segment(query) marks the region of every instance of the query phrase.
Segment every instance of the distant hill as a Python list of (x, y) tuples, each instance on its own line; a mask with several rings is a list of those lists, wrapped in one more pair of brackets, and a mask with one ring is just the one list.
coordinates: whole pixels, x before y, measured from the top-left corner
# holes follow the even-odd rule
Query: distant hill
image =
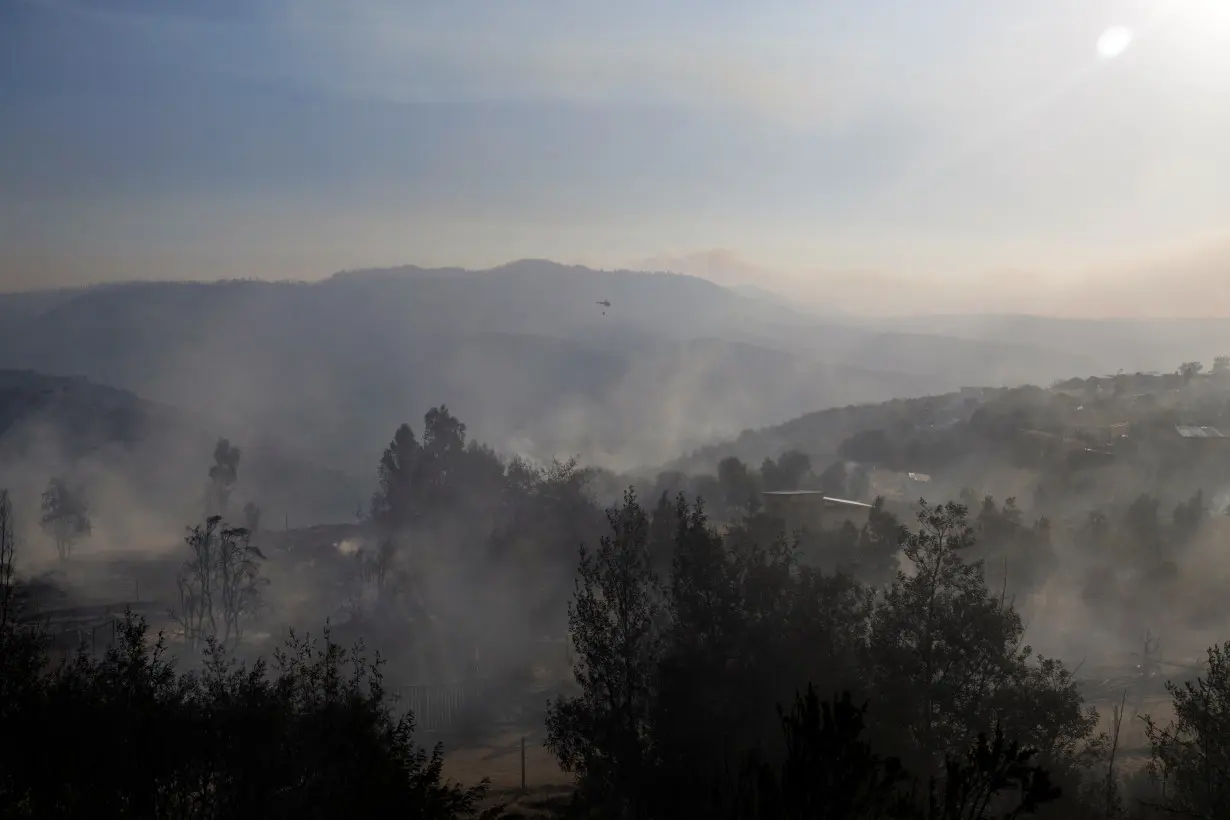
[(218, 435), (230, 435), (243, 452), (236, 492), (237, 510), (250, 499), (266, 511), (265, 524), (282, 526), (287, 517), (304, 524), (314, 516), (334, 519), (348, 515), (366, 484), (358, 485), (338, 472), (321, 469), (267, 445), (252, 433), (213, 424), (202, 417), (79, 378), (51, 377), (27, 371), (0, 370), (0, 487), (10, 488), (17, 500), (18, 514), (28, 537), (35, 531), (39, 495), (51, 475), (65, 476), (86, 488), (101, 541), (117, 549), (142, 549), (153, 543), (173, 544), (196, 516)]
[(1193, 376), (1137, 373), (1063, 380), (1049, 387), (969, 388), (944, 394), (820, 410), (777, 425), (747, 431), (728, 441), (703, 447), (663, 465), (663, 471), (713, 475), (720, 461), (732, 456), (754, 467), (791, 449), (806, 452), (817, 472), (836, 461), (854, 462), (901, 479), (911, 472), (932, 477), (902, 492), (952, 498), (964, 487), (987, 487), (988, 477), (1027, 479), (1030, 494), (1040, 481), (1060, 496), (1046, 501), (1050, 509), (1077, 507), (1091, 496), (1107, 498), (1149, 491), (1173, 502), (1203, 488), (1216, 511), (1230, 505), (1230, 481), (1219, 431), (1230, 430), (1230, 374), (1222, 372)]
[(648, 463), (746, 428), (775, 423), (817, 408), (950, 390), (964, 384), (1013, 384), (1097, 371), (1101, 364), (1077, 347), (968, 338), (819, 317), (689, 276), (596, 270), (527, 259), (489, 271), (401, 268), (342, 273), (319, 283), (220, 282), (205, 284), (135, 283), (53, 293), (0, 295), (0, 366), (86, 377), (247, 429), (265, 430), (283, 450), (353, 474), (368, 474), (399, 421), (417, 422), (428, 407), (443, 402), (470, 426), (471, 435), (504, 450), (539, 456), (578, 454), (618, 469)]

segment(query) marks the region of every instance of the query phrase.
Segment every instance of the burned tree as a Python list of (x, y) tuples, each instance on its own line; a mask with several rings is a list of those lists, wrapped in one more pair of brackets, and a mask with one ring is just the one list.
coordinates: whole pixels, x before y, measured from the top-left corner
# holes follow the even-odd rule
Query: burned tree
[(241, 452), (239, 448), (231, 445), (230, 441), (224, 438), (217, 442), (213, 456), (214, 463), (209, 470), (209, 484), (206, 491), (205, 509), (206, 517), (225, 516), (230, 496), (237, 481)]
[(63, 562), (70, 557), (74, 545), (81, 538), (89, 535), (93, 529), (88, 513), (88, 504), (81, 490), (71, 487), (64, 478), (53, 477), (41, 497), (41, 514), (40, 523), (43, 529), (54, 541), (59, 559)]
[(254, 534), (258, 531), (262, 513), (261, 508), (253, 502), (248, 502), (244, 507), (243, 511), (245, 522), (245, 526), (249, 533)]
[(6, 628), (15, 605), (14, 562), (16, 547), (16, 540), (12, 505), (7, 489), (0, 489), (0, 634)]
[(233, 647), (240, 641), (244, 625), (259, 607), (262, 591), (269, 581), (260, 574), (261, 563), (265, 557), (258, 547), (251, 544), (249, 530), (224, 526), (219, 516), (208, 518), (204, 526), (191, 527), (184, 539), (191, 552), (177, 579), (180, 601), (179, 610), (172, 613), (187, 643), (194, 648), (213, 638), (225, 647)]

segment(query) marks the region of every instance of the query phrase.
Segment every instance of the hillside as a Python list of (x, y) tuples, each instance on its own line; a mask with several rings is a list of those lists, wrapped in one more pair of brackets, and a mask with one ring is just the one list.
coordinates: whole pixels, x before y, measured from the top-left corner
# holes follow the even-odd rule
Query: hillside
[[(753, 467), (788, 450), (807, 453), (816, 472), (837, 461), (862, 465), (878, 479), (879, 488), (910, 502), (920, 495), (938, 499), (956, 497), (964, 488), (1018, 498), (1025, 508), (1037, 506), (1064, 513), (1144, 492), (1174, 501), (1203, 489), (1213, 509), (1230, 506), (1230, 464), (1224, 444), (1230, 440), (1230, 370), (1219, 371), (1195, 376), (1135, 374), (1067, 379), (1050, 387), (970, 388), (935, 396), (833, 408), (801, 416), (783, 424), (746, 432), (724, 444), (701, 448), (662, 469), (691, 475), (715, 472), (721, 460), (733, 457)], [(926, 475), (925, 484), (910, 484), (908, 473)], [(1206, 428), (1204, 432), (1182, 433), (1179, 428)]]
[(616, 469), (659, 461), (664, 451), (689, 449), (753, 426), (775, 423), (815, 408), (954, 389), (962, 384), (1013, 384), (1098, 369), (1079, 352), (870, 327), (808, 315), (763, 298), (749, 298), (696, 277), (584, 269), (529, 259), (489, 271), (407, 268), (343, 273), (318, 283), (221, 282), (209, 284), (134, 283), (52, 293), (0, 295), (0, 366), (84, 377), (233, 424), (265, 431), (284, 449), (349, 472), (368, 471), (396, 425), (443, 401), (469, 422), (472, 434), (501, 449), (538, 457), (577, 453)]
[[(368, 482), (356, 483), (335, 471), (323, 470), (270, 446), (253, 432), (210, 422), (202, 416), (143, 399), (131, 393), (93, 383), (82, 378), (51, 377), (27, 371), (0, 371), (0, 486), (10, 488), (21, 510), (37, 510), (39, 496), (50, 476), (65, 476), (83, 487), (92, 505), (96, 528), (94, 543), (121, 551), (175, 543), (186, 525), (195, 517), (218, 436), (230, 436), (243, 452), (236, 495), (239, 507), (251, 499), (264, 509), (267, 523), (344, 518), (363, 496)], [(46, 539), (35, 535), (31, 513), (23, 523), (26, 535), (39, 544)]]

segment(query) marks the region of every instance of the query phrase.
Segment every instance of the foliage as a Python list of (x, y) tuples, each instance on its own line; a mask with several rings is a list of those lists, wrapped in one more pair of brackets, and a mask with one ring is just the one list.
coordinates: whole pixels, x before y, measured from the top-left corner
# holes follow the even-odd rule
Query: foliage
[(1178, 368), (1177, 372), (1184, 382), (1189, 382), (1202, 372), (1204, 369), (1203, 363), (1197, 361), (1183, 362)]
[(736, 517), (744, 512), (756, 509), (759, 504), (760, 483), (759, 477), (737, 458), (729, 457), (719, 463), (717, 473), (717, 486), (720, 496), (717, 500), (723, 513)]
[(243, 511), (244, 521), (244, 527), (249, 533), (254, 534), (259, 530), (262, 513), (261, 508), (253, 502), (249, 501), (244, 507)]
[(848, 474), (846, 463), (842, 461), (835, 461), (824, 470), (818, 478), (819, 489), (827, 495), (837, 497), (843, 497), (847, 494)]
[[(442, 780), (440, 747), (429, 753), (413, 744), (413, 717), (394, 714), (382, 686), (379, 662), (367, 663), (358, 647), (348, 655), (325, 634), (323, 643), (292, 636), (270, 670), (262, 661), (249, 668), (230, 662), (218, 643), (209, 643), (205, 670), (197, 675), (177, 673), (160, 636), (151, 644), (144, 622), (129, 616), (115, 645), (98, 661), (83, 653), (64, 666), (40, 673), (15, 706), (0, 709), (0, 816), (19, 818), (177, 817), (206, 820), (249, 817), (407, 816), (444, 819), (472, 814), (486, 784), (467, 789)], [(104, 754), (81, 738), (98, 738), (110, 746)]]
[(639, 817), (645, 801), (644, 787), (651, 766), (652, 752), (649, 719), (657, 651), (660, 610), (659, 592), (648, 549), (648, 518), (630, 489), (621, 507), (608, 512), (611, 535), (603, 537), (593, 555), (581, 548), (575, 599), (569, 606), (569, 633), (578, 658), (574, 670), (581, 692), (578, 697), (557, 699), (547, 715), (547, 746), (558, 758), (562, 769), (577, 775), (588, 797)]
[(766, 491), (798, 490), (811, 473), (811, 462), (809, 456), (797, 449), (791, 449), (781, 454), (776, 461), (770, 458), (765, 459), (760, 469), (760, 480)]
[[(922, 506), (918, 529), (905, 540), (905, 557), (915, 565), (913, 574), (900, 573), (881, 598), (847, 575), (831, 575), (798, 562), (796, 544), (770, 536), (772, 524), (754, 512), (722, 536), (709, 526), (702, 505), (676, 499), (671, 582), (661, 591), (649, 557), (650, 523), (631, 493), (611, 516), (612, 537), (602, 540), (598, 561), (583, 553), (577, 596), (570, 612), (574, 639), (582, 659), (576, 671), (580, 695), (556, 703), (550, 717), (551, 747), (566, 770), (576, 774), (585, 800), (617, 816), (674, 817), (690, 811), (711, 816), (796, 816), (806, 802), (802, 774), (774, 778), (799, 750), (793, 740), (785, 752), (775, 748), (770, 704), (788, 701), (801, 684), (865, 692), (881, 705), (867, 729), (874, 748), (887, 749), (941, 789), (930, 807), (917, 793), (900, 803), (931, 814), (904, 814), (900, 817), (982, 817), (988, 795), (1017, 787), (1027, 808), (1053, 799), (1054, 791), (1032, 758), (1035, 753), (1046, 769), (1074, 767), (1095, 724), (1063, 666), (1021, 645), (1021, 619), (1007, 602), (988, 593), (980, 563), (963, 559), (975, 532), (961, 505)], [(730, 792), (730, 774), (748, 754), (756, 760), (755, 789)], [(814, 700), (786, 726), (797, 735), (804, 717), (833, 734), (837, 724), (820, 721)], [(811, 787), (845, 778), (829, 770), (809, 774)], [(973, 755), (953, 763), (951, 752), (966, 749)], [(768, 814), (729, 814), (758, 807)], [(844, 711), (845, 726), (862, 725)], [(872, 771), (866, 784), (884, 784)], [(789, 799), (802, 801), (784, 815)], [(890, 539), (886, 520), (879, 538)], [(654, 518), (666, 515), (661, 501)], [(653, 539), (664, 539), (662, 523)]]
[(1230, 643), (1209, 648), (1206, 668), (1203, 676), (1182, 684), (1168, 682), (1167, 687), (1172, 699), (1174, 718), (1168, 725), (1162, 725), (1149, 718), (1146, 731), (1152, 746), (1152, 770), (1163, 786), (1164, 809), (1175, 816), (1206, 818), (1223, 818), (1230, 801)]
[(16, 615), (15, 578), (16, 534), (13, 506), (7, 489), (0, 489), (0, 634), (4, 633), (11, 616)]
[(190, 528), (184, 540), (191, 554), (178, 575), (179, 609), (172, 613), (190, 647), (197, 647), (214, 640), (224, 647), (233, 648), (241, 639), (244, 627), (259, 607), (263, 588), (269, 583), (261, 574), (262, 551), (252, 544), (247, 529), (224, 526), (220, 517), (215, 516), (207, 520), (204, 526), (198, 525)]
[(92, 528), (87, 501), (82, 490), (71, 486), (64, 478), (52, 477), (42, 495), (40, 523), (44, 531), (53, 538), (59, 560), (64, 561), (68, 559), (77, 540), (91, 533)]
[(789, 820), (820, 817), (847, 820), (979, 820), (993, 816), (1010, 817), (1031, 813), (1060, 797), (1044, 769), (1031, 762), (1035, 753), (1007, 740), (997, 727), (992, 740), (981, 734), (963, 756), (947, 757), (942, 788), (932, 778), (926, 798), (920, 800), (913, 780), (897, 759), (880, 757), (863, 739), (867, 706), (855, 707), (848, 691), (831, 703), (821, 702), (810, 685), (805, 696), (798, 696), (790, 714), (780, 713), (786, 747), (785, 759), (778, 768), (752, 758), (743, 767), (733, 800), (724, 815), (732, 820)]
[(1081, 709), (1081, 700), (1069, 673), (1056, 661), (1040, 658), (1032, 664), (1032, 649), (1022, 645), (1023, 629), (1020, 617), (1005, 601), (989, 594), (979, 562), (966, 562), (961, 555), (974, 544), (974, 533), (963, 506), (953, 503), (933, 507), (922, 502), (918, 517), (919, 527), (904, 543), (904, 556), (914, 567), (911, 575), (900, 572), (873, 616), (869, 641), (871, 688), (900, 744), (898, 752), (915, 771), (926, 772), (941, 761), (945, 750), (965, 747), (998, 720), (1020, 741), (1034, 745), (1050, 763), (1070, 763), (1095, 725), (1095, 715)]
[(238, 469), (241, 458), (241, 450), (223, 438), (218, 440), (213, 455), (213, 463), (208, 472), (209, 481), (206, 492), (205, 507), (205, 518), (217, 516), (225, 517), (231, 494), (238, 479)]

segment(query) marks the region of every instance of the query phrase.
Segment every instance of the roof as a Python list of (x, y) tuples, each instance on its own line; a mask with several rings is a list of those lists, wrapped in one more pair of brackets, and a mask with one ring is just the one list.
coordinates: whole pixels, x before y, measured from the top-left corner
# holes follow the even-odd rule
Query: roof
[(1196, 426), (1176, 425), (1175, 429), (1179, 436), (1190, 439), (1221, 439), (1230, 438), (1230, 436), (1213, 427), (1207, 426)]
[(833, 504), (871, 509), (872, 505), (866, 503), (826, 496), (823, 491), (817, 490), (791, 490), (787, 491), (765, 491), (760, 494), (765, 496), (782, 497), (817, 496), (823, 501)]

